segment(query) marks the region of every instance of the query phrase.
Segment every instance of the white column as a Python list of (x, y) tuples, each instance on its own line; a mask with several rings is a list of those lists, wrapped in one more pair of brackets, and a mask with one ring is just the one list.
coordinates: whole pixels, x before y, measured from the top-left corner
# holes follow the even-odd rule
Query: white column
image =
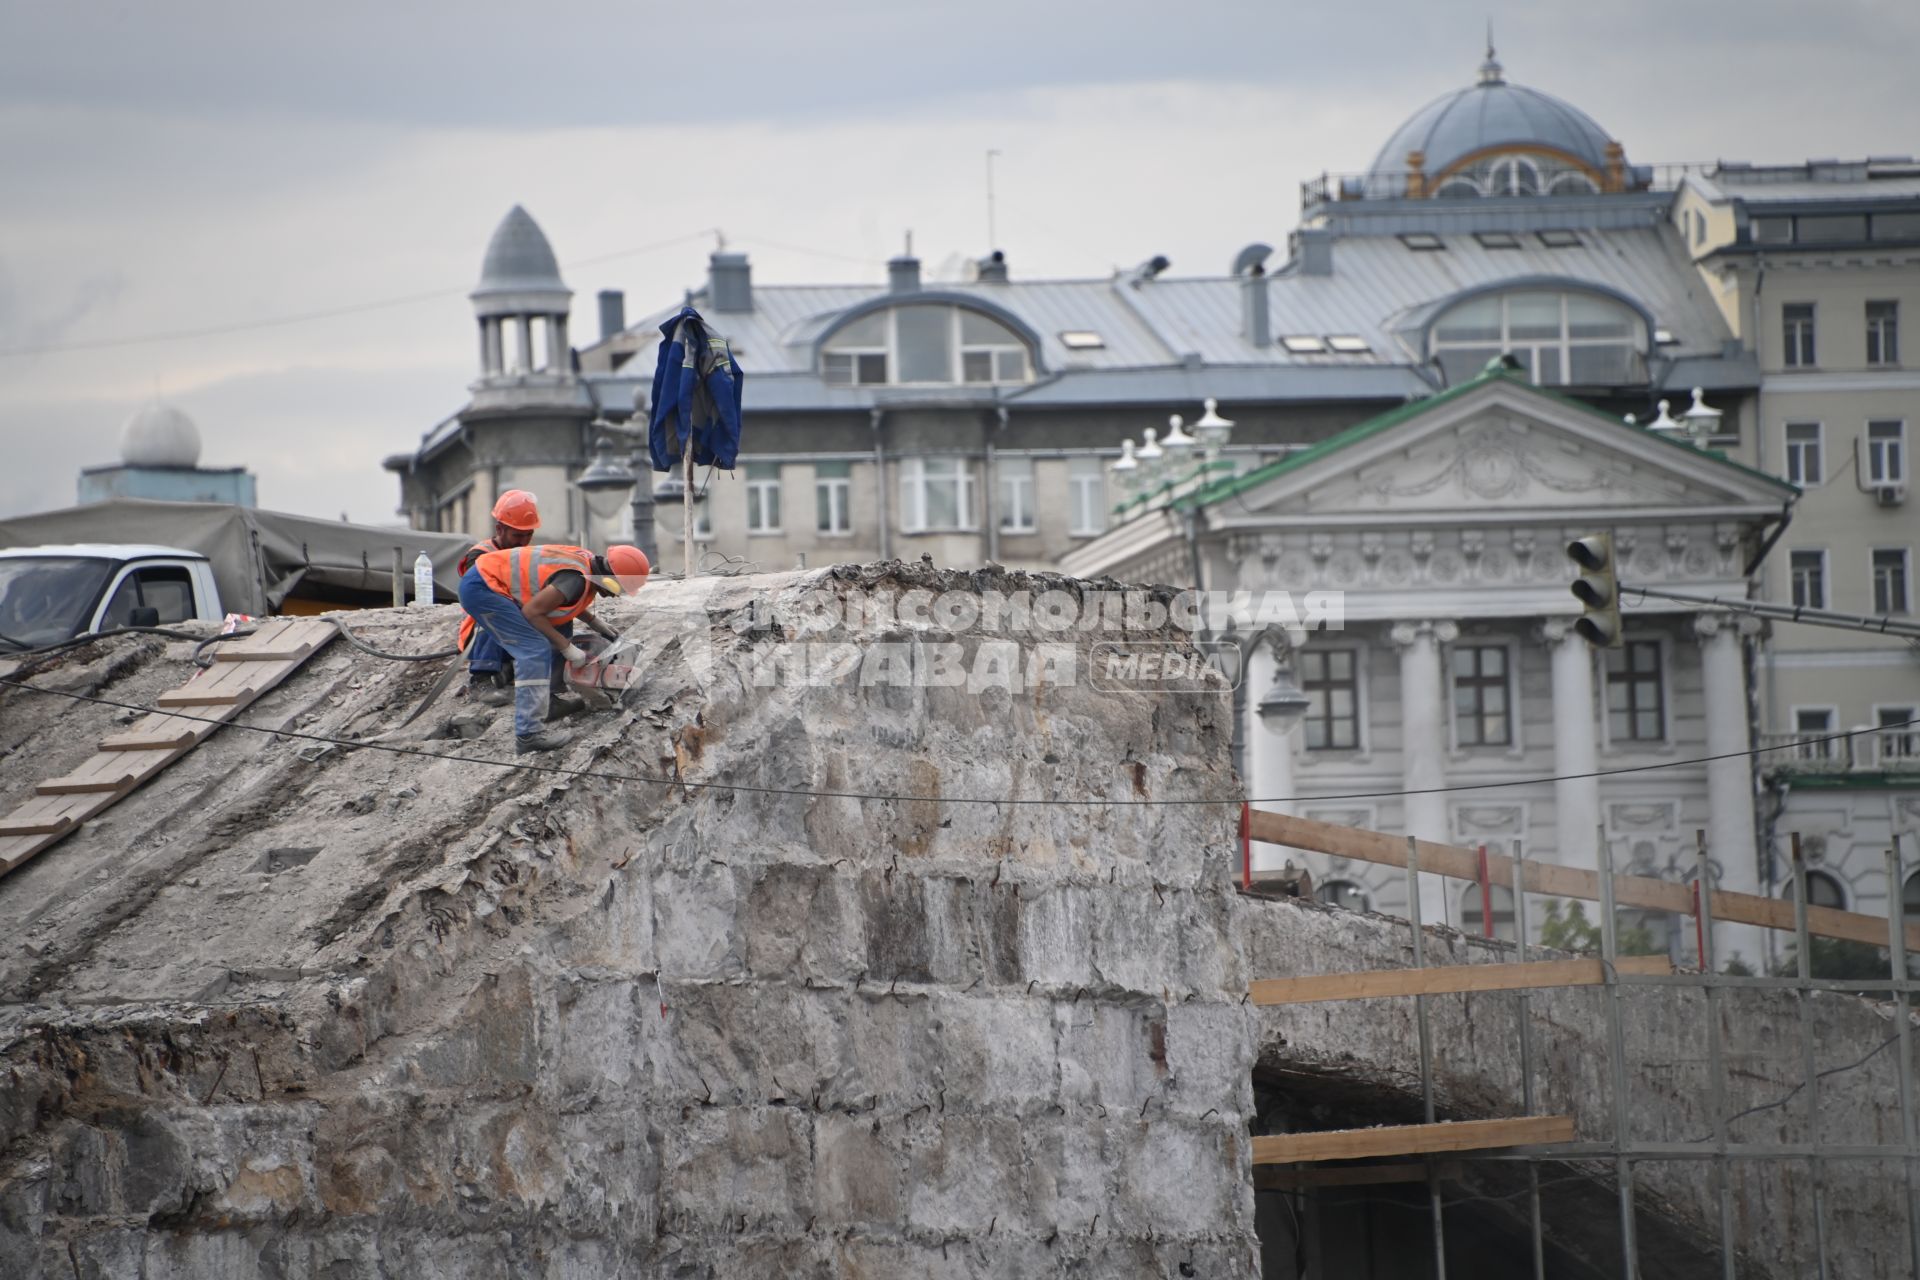
[(568, 325), (567, 317), (556, 315), (548, 319), (549, 357), (549, 368), (551, 372), (564, 375), (571, 371), (570, 350), (567, 333)]
[(488, 317), (481, 321), (483, 340), (483, 373), (488, 376), (497, 376), (502, 370), (504, 357), (501, 324), (499, 317)]
[[(1248, 798), (1294, 796), (1293, 742), (1299, 732), (1298, 725), (1284, 734), (1275, 733), (1261, 722), (1257, 706), (1275, 682), (1279, 664), (1270, 641), (1257, 642), (1248, 653), (1245, 686), (1245, 726), (1243, 732)], [(1280, 869), (1289, 858), (1286, 851), (1276, 846), (1256, 842), (1252, 845), (1255, 870)], [(1296, 812), (1292, 804), (1267, 802), (1252, 806), (1262, 811), (1285, 814)]]
[[(1450, 842), (1447, 797), (1434, 791), (1446, 784), (1445, 762), (1448, 750), (1448, 703), (1440, 647), (1458, 637), (1458, 626), (1448, 621), (1424, 621), (1396, 624), (1390, 635), (1400, 652), (1402, 748), (1404, 804), (1406, 834), (1430, 841)], [(1444, 923), (1450, 917), (1441, 876), (1421, 875), (1421, 911), (1424, 924)]]
[(523, 373), (532, 372), (533, 366), (532, 319), (530, 315), (519, 315), (517, 319), (517, 340), (518, 362), (517, 371)]
[[(1693, 620), (1701, 646), (1706, 726), (1706, 754), (1717, 757), (1707, 765), (1709, 806), (1708, 851), (1718, 876), (1718, 888), (1747, 893), (1760, 893), (1752, 763), (1745, 675), (1739, 621), (1704, 613)], [(1716, 924), (1714, 944), (1717, 967), (1722, 967), (1736, 955), (1757, 972), (1765, 970), (1764, 930), (1750, 925)]]
[(1551, 687), (1555, 753), (1554, 758), (1556, 814), (1557, 861), (1586, 868), (1597, 867), (1595, 843), (1601, 817), (1598, 778), (1589, 776), (1597, 771), (1597, 735), (1594, 696), (1594, 653), (1587, 641), (1574, 630), (1572, 620), (1556, 618), (1544, 621), (1540, 630), (1551, 651)]

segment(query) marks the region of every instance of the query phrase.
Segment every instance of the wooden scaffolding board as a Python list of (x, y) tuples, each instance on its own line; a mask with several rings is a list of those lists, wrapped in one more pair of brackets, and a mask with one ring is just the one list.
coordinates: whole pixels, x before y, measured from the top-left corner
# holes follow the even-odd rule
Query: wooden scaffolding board
[(1253, 1165), (1291, 1164), (1309, 1161), (1384, 1157), (1455, 1151), (1464, 1151), (1571, 1141), (1575, 1135), (1572, 1116), (1561, 1115), (1390, 1126), (1363, 1129), (1297, 1133), (1253, 1137)]
[[(1405, 837), (1252, 809), (1247, 830), (1252, 840), (1404, 869), (1408, 850)], [(1741, 923), (1790, 932), (1795, 929), (1793, 901), (1715, 889), (1711, 895), (1712, 918), (1718, 923)], [(1693, 913), (1692, 891), (1688, 884), (1649, 877), (1616, 875), (1613, 882), (1616, 906), (1661, 910), (1690, 917)], [(1596, 871), (1527, 859), (1524, 863), (1525, 887), (1531, 893), (1600, 902), (1601, 879)], [(1812, 905), (1807, 908), (1808, 929), (1812, 934), (1886, 947), (1888, 939), (1887, 918)], [(1481, 854), (1475, 849), (1422, 840), (1417, 842), (1420, 870), (1467, 881), (1478, 881)], [(1489, 851), (1485, 857), (1489, 884), (1512, 889), (1514, 858)], [(1920, 920), (1907, 924), (1908, 948), (1920, 952)]]
[[(1391, 969), (1260, 980), (1250, 983), (1251, 1003), (1264, 1006), (1354, 999), (1521, 990), (1557, 987), (1604, 985), (1607, 980), (1603, 960), (1595, 959), (1474, 964), (1412, 969)], [(1673, 971), (1668, 956), (1618, 957), (1614, 966), (1621, 973), (1668, 975)]]
[(126, 730), (101, 739), (97, 751), (69, 773), (38, 783), (35, 795), (0, 818), (0, 876), (25, 863), (159, 773), (288, 676), (339, 633), (329, 621), (315, 618), (289, 618), (264, 621), (252, 637), (230, 643), (250, 656), (196, 671), (186, 684), (156, 699), (160, 706), (180, 708), (180, 714), (163, 711), (148, 714)]

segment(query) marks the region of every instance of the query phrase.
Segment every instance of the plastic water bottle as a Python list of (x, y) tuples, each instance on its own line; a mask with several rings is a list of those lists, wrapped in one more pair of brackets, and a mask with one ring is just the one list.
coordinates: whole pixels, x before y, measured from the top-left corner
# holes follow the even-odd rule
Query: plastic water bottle
[(415, 598), (413, 602), (417, 607), (434, 604), (433, 570), (432, 562), (427, 552), (422, 549), (414, 564), (414, 580)]

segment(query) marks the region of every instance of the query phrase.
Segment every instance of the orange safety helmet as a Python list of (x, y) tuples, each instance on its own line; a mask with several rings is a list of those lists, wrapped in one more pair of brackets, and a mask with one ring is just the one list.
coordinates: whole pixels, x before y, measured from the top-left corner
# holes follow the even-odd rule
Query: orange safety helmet
[(504, 492), (493, 507), (492, 518), (498, 523), (517, 530), (532, 531), (539, 527), (539, 517), (535, 495), (523, 490), (515, 489)]
[(613, 545), (607, 549), (604, 559), (612, 578), (597, 578), (594, 583), (606, 594), (615, 595), (640, 589), (650, 573), (650, 563), (644, 552), (632, 545)]

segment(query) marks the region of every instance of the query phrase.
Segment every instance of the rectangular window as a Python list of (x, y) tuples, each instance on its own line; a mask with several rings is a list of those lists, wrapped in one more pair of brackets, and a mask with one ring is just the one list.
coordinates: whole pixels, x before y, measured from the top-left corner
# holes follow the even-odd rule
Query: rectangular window
[(1802, 487), (1823, 483), (1822, 428), (1820, 423), (1787, 423), (1785, 429), (1785, 479)]
[(1792, 752), (1796, 758), (1806, 760), (1830, 759), (1836, 744), (1830, 740), (1818, 740), (1833, 733), (1834, 711), (1830, 708), (1797, 708), (1794, 713), (1795, 718), (1794, 733), (1801, 740)]
[(999, 526), (1003, 532), (1013, 534), (1032, 533), (1036, 528), (1034, 493), (1034, 465), (1032, 459), (1003, 457), (996, 460), (995, 466), (998, 473)]
[(1827, 607), (1826, 576), (1826, 553), (1822, 550), (1795, 549), (1790, 554), (1791, 595), (1794, 606), (1798, 608), (1823, 609)]
[(971, 530), (975, 525), (974, 477), (969, 459), (949, 458), (913, 458), (903, 461), (901, 475), (901, 526), (907, 532)]
[(1918, 709), (1911, 705), (1893, 707), (1883, 706), (1876, 709), (1876, 726), (1894, 731), (1879, 734), (1877, 744), (1880, 761), (1884, 764), (1890, 762), (1911, 761), (1920, 755), (1920, 727), (1914, 724)]
[(1877, 421), (1868, 423), (1868, 483), (1873, 484), (1901, 484), (1906, 482), (1904, 459), (1905, 425), (1904, 421)]
[(1069, 470), (1071, 513), (1070, 535), (1075, 536), (1091, 536), (1104, 532), (1108, 510), (1106, 491), (1106, 463), (1096, 456), (1070, 459)]
[(748, 532), (752, 534), (768, 534), (781, 532), (781, 494), (780, 465), (776, 463), (758, 463), (746, 463), (747, 517)]
[(1621, 648), (1607, 651), (1607, 691), (1610, 739), (1614, 742), (1664, 740), (1664, 687), (1660, 642), (1651, 640), (1628, 640)]
[(1755, 243), (1790, 243), (1793, 238), (1793, 222), (1791, 217), (1776, 216), (1774, 217), (1754, 217), (1750, 223), (1750, 240)]
[(1867, 240), (1867, 220), (1865, 215), (1850, 215), (1800, 216), (1797, 220), (1797, 243), (1846, 243), (1861, 242)]
[(816, 526), (818, 532), (827, 535), (845, 535), (850, 533), (850, 462), (819, 462), (815, 464)]
[(1890, 366), (1899, 364), (1898, 343), (1898, 301), (1868, 301), (1865, 305), (1866, 331), (1866, 357), (1868, 365)]
[(1812, 303), (1786, 303), (1782, 309), (1784, 364), (1788, 367), (1812, 367), (1815, 363), (1815, 309)]
[(1908, 613), (1909, 609), (1908, 555), (1906, 549), (1878, 549), (1871, 552), (1874, 612), (1879, 615)]
[(1872, 233), (1875, 240), (1891, 241), (1920, 239), (1920, 213), (1877, 213), (1872, 217)]
[(1454, 647), (1452, 658), (1456, 738), (1460, 746), (1509, 746), (1512, 742), (1512, 725), (1510, 712), (1507, 649), (1498, 645), (1463, 645)]
[(1298, 653), (1294, 660), (1301, 687), (1309, 700), (1305, 720), (1305, 745), (1308, 750), (1353, 750), (1358, 748), (1359, 696), (1356, 654), (1350, 650), (1306, 650)]

